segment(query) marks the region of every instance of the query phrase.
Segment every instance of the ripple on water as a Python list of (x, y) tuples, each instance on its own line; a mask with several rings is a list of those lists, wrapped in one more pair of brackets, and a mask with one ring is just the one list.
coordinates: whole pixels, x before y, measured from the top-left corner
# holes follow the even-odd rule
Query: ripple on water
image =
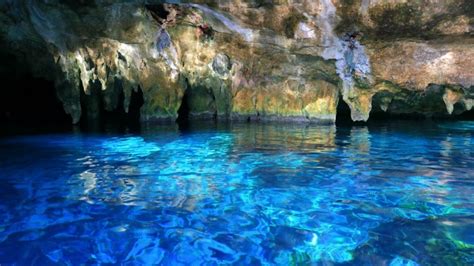
[(0, 140), (0, 172), (2, 200), (0, 204), (0, 264), (35, 262), (41, 264), (60, 263), (117, 263), (122, 262), (176, 264), (273, 264), (336, 263), (350, 264), (421, 265), (442, 262), (448, 264), (473, 264), (474, 241), (470, 232), (474, 232), (474, 183), (472, 141), (472, 128), (469, 121), (436, 125), (426, 125), (416, 130), (409, 124), (342, 129), (329, 126), (311, 126), (237, 125), (225, 130), (197, 130), (184, 134), (149, 130), (139, 136), (63, 135), (45, 135)]

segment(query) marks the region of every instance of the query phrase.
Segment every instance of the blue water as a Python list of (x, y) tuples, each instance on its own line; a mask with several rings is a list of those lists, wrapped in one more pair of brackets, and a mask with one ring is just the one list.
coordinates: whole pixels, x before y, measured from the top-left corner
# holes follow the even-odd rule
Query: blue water
[(221, 265), (306, 265), (310, 264), (373, 265), (474, 265), (474, 122), (398, 122), (355, 127), (253, 124), (207, 126), (183, 132), (171, 125), (143, 127), (140, 134), (71, 132), (67, 133), (12, 136), (0, 138), (0, 265), (106, 264)]

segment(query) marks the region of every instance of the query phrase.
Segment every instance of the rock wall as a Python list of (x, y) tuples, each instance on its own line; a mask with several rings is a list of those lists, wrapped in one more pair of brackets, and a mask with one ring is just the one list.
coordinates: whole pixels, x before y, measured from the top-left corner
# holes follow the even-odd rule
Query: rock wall
[(353, 121), (368, 120), (371, 111), (398, 114), (419, 114), (427, 116), (442, 116), (461, 113), (472, 108), (474, 101), (474, 46), (473, 38), (474, 4), (469, 0), (419, 0), (415, 1), (393, 0), (274, 0), (234, 0), (179, 2), (152, 1), (58, 0), (0, 0), (0, 41), (3, 53), (12, 53), (37, 75), (55, 81), (58, 97), (75, 124), (80, 120), (85, 98), (97, 98), (97, 101), (86, 101), (86, 105), (95, 105), (100, 100), (107, 111), (123, 108), (127, 111), (133, 91), (142, 90), (144, 103), (141, 109), (141, 120), (175, 120), (184, 102), (191, 118), (287, 120), (323, 122), (335, 122), (338, 100), (348, 103)]

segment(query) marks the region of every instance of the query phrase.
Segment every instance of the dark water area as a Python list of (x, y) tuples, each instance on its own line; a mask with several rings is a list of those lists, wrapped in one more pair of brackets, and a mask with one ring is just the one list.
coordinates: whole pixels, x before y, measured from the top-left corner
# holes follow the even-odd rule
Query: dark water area
[(417, 121), (372, 122), (366, 125), (291, 125), (251, 123), (247, 124), (191, 124), (183, 128), (173, 124), (120, 126), (103, 125), (47, 127), (43, 128), (1, 127), (0, 139), (0, 265), (97, 264), (113, 264), (117, 263), (179, 265), (306, 265), (310, 264), (341, 265), (474, 265), (474, 121)]

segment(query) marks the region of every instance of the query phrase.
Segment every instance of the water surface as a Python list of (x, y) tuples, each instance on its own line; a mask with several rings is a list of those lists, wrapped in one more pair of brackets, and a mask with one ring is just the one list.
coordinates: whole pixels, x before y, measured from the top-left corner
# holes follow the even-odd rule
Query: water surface
[(474, 122), (397, 122), (368, 126), (348, 127), (258, 124), (218, 125), (180, 131), (174, 126), (149, 126), (134, 134), (114, 133), (81, 133), (41, 134), (4, 137), (0, 139), (0, 264), (82, 264), (115, 263), (179, 265), (216, 265), (220, 264), (253, 265), (326, 264), (359, 265), (474, 265)]

